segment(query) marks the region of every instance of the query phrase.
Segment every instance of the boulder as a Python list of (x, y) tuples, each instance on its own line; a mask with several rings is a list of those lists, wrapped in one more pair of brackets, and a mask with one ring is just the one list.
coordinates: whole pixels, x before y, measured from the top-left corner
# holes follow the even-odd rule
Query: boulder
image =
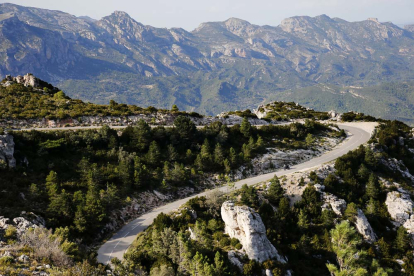
[(335, 196), (331, 194), (326, 193), (322, 193), (322, 197), (324, 202), (324, 205), (322, 205), (322, 209), (324, 210), (326, 209), (330, 206), (335, 213), (336, 214), (339, 216), (342, 216), (347, 206), (347, 205), (346, 201)]
[(396, 225), (399, 226), (403, 225), (410, 217), (413, 213), (414, 204), (410, 197), (408, 193), (400, 189), (400, 191), (393, 191), (388, 193), (385, 204), (386, 204), (389, 213), (392, 219), (394, 220)]
[(355, 219), (355, 228), (356, 226), (358, 232), (364, 237), (364, 239), (371, 243), (376, 242), (377, 238), (375, 233), (372, 228), (365, 215), (361, 209), (358, 209), (358, 213)]
[(240, 260), (239, 257), (243, 257), (239, 255), (241, 254), (235, 251), (229, 251), (228, 253), (228, 257), (229, 261), (241, 271), (243, 271), (243, 264)]
[(259, 262), (263, 262), (269, 259), (275, 258), (280, 262), (285, 263), (286, 261), (283, 257), (279, 255), (276, 249), (267, 238), (266, 234), (266, 230), (259, 214), (258, 214), (252, 209), (246, 206), (236, 206), (232, 201), (225, 201), (221, 208), (221, 214), (222, 218), (225, 223), (225, 232), (232, 238), (238, 239), (242, 245), (244, 250), (249, 258)]
[(406, 230), (407, 228), (407, 231), (410, 235), (413, 241), (414, 241), (414, 215), (411, 215), (409, 219), (405, 221), (405, 223), (403, 225)]
[(29, 256), (25, 255), (26, 254), (22, 254), (22, 255), (18, 257), (18, 261), (25, 263), (28, 263), (29, 261)]

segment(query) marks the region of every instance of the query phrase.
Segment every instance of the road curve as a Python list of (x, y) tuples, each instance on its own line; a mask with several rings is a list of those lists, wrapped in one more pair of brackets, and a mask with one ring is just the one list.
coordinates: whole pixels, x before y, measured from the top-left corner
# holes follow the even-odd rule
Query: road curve
[[(253, 185), (268, 180), (275, 175), (280, 176), (296, 172), (308, 170), (319, 166), (325, 163), (333, 160), (356, 148), (365, 143), (370, 139), (372, 130), (374, 129), (375, 125), (367, 123), (353, 123), (349, 124), (338, 124), (340, 128), (345, 129), (348, 133), (348, 138), (333, 150), (303, 163), (293, 166), (288, 170), (279, 171), (252, 177), (236, 182), (234, 189), (240, 189), (244, 184)], [(211, 190), (172, 202), (154, 209), (147, 213), (142, 215), (124, 226), (99, 248), (97, 259), (99, 263), (108, 264), (112, 258), (116, 257), (122, 260), (125, 252), (134, 240), (137, 234), (145, 230), (161, 212), (168, 213), (178, 208), (192, 198), (199, 196), (207, 196)], [(224, 186), (216, 189), (226, 193), (230, 191), (228, 186)]]

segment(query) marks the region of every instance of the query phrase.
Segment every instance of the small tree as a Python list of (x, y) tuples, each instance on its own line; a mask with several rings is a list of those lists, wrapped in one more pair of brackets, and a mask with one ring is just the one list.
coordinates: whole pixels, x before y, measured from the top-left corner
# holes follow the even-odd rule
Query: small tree
[(315, 141), (316, 140), (312, 134), (308, 133), (306, 138), (305, 141), (308, 146), (312, 145)]
[(252, 128), (251, 124), (250, 123), (247, 118), (248, 117), (244, 117), (240, 127), (240, 131), (245, 137), (249, 137), (251, 136)]
[(172, 112), (178, 112), (179, 110), (179, 109), (176, 104), (174, 104), (171, 109)]
[(360, 238), (353, 227), (352, 228), (348, 221), (343, 221), (330, 231), (331, 236), (332, 250), (336, 254), (338, 265), (339, 263), (339, 269), (333, 264), (328, 264), (327, 267), (332, 275), (367, 275), (367, 270), (360, 265), (361, 257), (366, 254), (364, 251), (360, 251), (356, 248), (361, 242)]
[(284, 196), (284, 191), (280, 184), (280, 182), (277, 176), (276, 175), (271, 179), (269, 187), (266, 194), (268, 199), (271, 204), (278, 205), (280, 201)]
[(344, 214), (346, 218), (352, 222), (354, 222), (356, 217), (358, 214), (358, 209), (355, 203), (352, 203), (348, 204)]
[(307, 229), (309, 227), (309, 223), (308, 218), (305, 211), (302, 209), (301, 209), (299, 214), (298, 217), (298, 227), (300, 227), (302, 229)]
[(402, 226), (398, 228), (397, 232), (396, 241), (395, 241), (397, 249), (402, 253), (405, 253), (410, 247), (410, 238), (406, 229)]
[(369, 179), (366, 185), (366, 195), (367, 197), (376, 199), (378, 198), (379, 190), (379, 186), (378, 179), (374, 173), (371, 173), (369, 177)]

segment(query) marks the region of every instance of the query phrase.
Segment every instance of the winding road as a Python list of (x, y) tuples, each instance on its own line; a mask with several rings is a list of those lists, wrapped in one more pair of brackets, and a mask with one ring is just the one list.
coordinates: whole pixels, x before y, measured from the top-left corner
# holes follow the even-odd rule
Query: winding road
[[(341, 156), (365, 143), (369, 140), (376, 125), (375, 123), (346, 123), (337, 125), (348, 133), (348, 138), (343, 142), (332, 150), (320, 156), (303, 163), (293, 166), (288, 170), (284, 170), (252, 177), (236, 182), (233, 189), (239, 189), (245, 184), (252, 185), (271, 179), (275, 174), (279, 177), (284, 175), (302, 171), (306, 171), (318, 167), (323, 164), (332, 161)], [(175, 210), (192, 198), (199, 196), (206, 196), (214, 190), (210, 190), (205, 192), (172, 202), (154, 209), (147, 213), (142, 215), (124, 226), (99, 248), (97, 258), (99, 263), (109, 264), (111, 259), (115, 257), (122, 260), (125, 252), (133, 242), (137, 235), (146, 229), (161, 212), (168, 213)], [(216, 189), (225, 193), (231, 191), (227, 185)]]

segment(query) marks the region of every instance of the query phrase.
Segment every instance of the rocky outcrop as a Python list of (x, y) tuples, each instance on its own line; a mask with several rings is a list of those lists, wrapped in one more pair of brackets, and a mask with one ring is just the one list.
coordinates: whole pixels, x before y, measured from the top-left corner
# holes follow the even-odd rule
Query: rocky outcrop
[(328, 115), (331, 119), (340, 121), (342, 118), (342, 114), (339, 113), (333, 110), (332, 110), (328, 112)]
[(364, 238), (366, 240), (371, 243), (376, 242), (377, 238), (376, 235), (373, 230), (365, 215), (361, 209), (358, 209), (358, 213), (355, 219), (355, 226), (357, 230)]
[(414, 203), (411, 199), (409, 194), (404, 191), (403, 189), (399, 189), (399, 191), (393, 191), (388, 193), (385, 204), (386, 204), (389, 213), (391, 217), (394, 221), (397, 226), (401, 226), (408, 220), (413, 213)]
[(23, 76), (12, 77), (11, 75), (7, 75), (5, 79), (6, 82), (3, 85), (7, 87), (8, 86), (14, 82), (15, 83), (22, 84), (27, 87), (30, 86), (35, 88), (39, 87), (39, 79), (34, 76), (35, 75), (29, 74), (27, 74)]
[(7, 167), (14, 168), (16, 165), (16, 161), (14, 157), (14, 148), (15, 144), (13, 138), (13, 136), (9, 134), (5, 134), (7, 135), (0, 135), (0, 167), (2, 162), (7, 165), (9, 166)]
[[(394, 158), (390, 158), (386, 159), (383, 158), (379, 160), (384, 166), (395, 172), (399, 172), (402, 176), (408, 179), (413, 183), (414, 183), (414, 177), (409, 171), (407, 167), (405, 166), (403, 161), (402, 160), (398, 160)], [(397, 143), (397, 141), (394, 142)]]
[(5, 231), (8, 227), (12, 226), (16, 228), (17, 236), (19, 237), (23, 235), (29, 228), (37, 228), (39, 227), (44, 228), (45, 226), (45, 221), (42, 217), (38, 216), (33, 213), (29, 212), (31, 213), (22, 212), (20, 217), (16, 217), (11, 222), (10, 219), (2, 216), (0, 216), (0, 234)]
[(347, 206), (347, 204), (345, 200), (344, 199), (340, 199), (337, 197), (331, 194), (326, 193), (322, 193), (322, 198), (324, 202), (324, 203), (322, 206), (322, 210), (328, 209), (330, 206), (336, 215), (337, 214), (338, 216), (342, 216)]
[[(365, 215), (361, 209), (357, 209), (357, 214), (354, 219), (354, 224), (357, 230), (363, 237), (367, 241), (371, 243), (375, 242), (377, 239), (377, 237)], [(322, 206), (322, 210), (332, 208), (333, 212), (339, 216), (343, 215), (347, 207), (346, 201), (328, 193), (322, 192), (322, 198), (324, 202)], [(318, 190), (323, 190), (321, 186)]]
[(266, 234), (266, 230), (259, 214), (258, 214), (252, 209), (246, 206), (236, 206), (232, 201), (226, 201), (221, 208), (221, 214), (222, 218), (225, 223), (225, 232), (232, 238), (238, 239), (242, 245), (245, 252), (250, 259), (262, 262), (274, 258), (280, 262), (285, 263), (286, 261), (283, 257), (279, 255), (276, 249), (267, 238)]

